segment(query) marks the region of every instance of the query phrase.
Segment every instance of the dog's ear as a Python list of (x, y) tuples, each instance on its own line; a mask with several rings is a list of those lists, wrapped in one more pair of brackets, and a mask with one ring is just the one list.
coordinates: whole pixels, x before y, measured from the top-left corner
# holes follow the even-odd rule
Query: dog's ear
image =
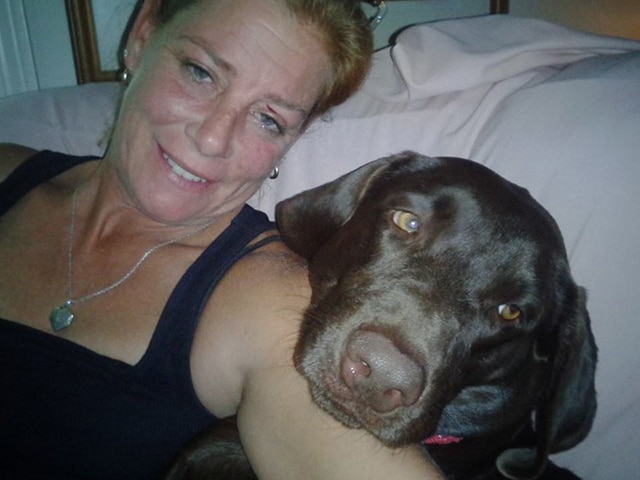
[(590, 324), (590, 320), (586, 307), (586, 294), (583, 288), (572, 285), (571, 292), (563, 310), (558, 341), (551, 359), (550, 377), (543, 396), (535, 412), (535, 427), (537, 439), (537, 449), (513, 449), (503, 452), (497, 459), (498, 470), (506, 477), (515, 480), (536, 479), (544, 472), (549, 454), (558, 452), (571, 448), (584, 439), (591, 429), (596, 410), (595, 373), (597, 358), (597, 349)]
[(382, 170), (394, 162), (415, 157), (415, 153), (409, 152), (404, 153), (375, 160), (331, 182), (303, 192), (279, 203), (276, 207), (276, 221), (281, 234), (286, 244), (297, 253), (309, 260), (313, 255), (351, 216), (368, 187)]

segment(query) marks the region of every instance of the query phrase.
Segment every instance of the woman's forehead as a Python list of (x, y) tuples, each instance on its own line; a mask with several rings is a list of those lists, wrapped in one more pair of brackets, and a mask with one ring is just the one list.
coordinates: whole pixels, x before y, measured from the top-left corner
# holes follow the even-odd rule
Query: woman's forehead
[[(281, 86), (282, 92), (272, 92), (276, 94), (291, 93), (296, 98), (296, 90), (301, 88), (306, 97), (313, 92), (312, 98), (305, 98), (305, 110), (312, 105), (328, 80), (330, 69), (328, 56), (318, 34), (307, 24), (303, 25), (296, 21), (278, 0), (233, 0), (223, 0), (214, 2), (199, 2), (197, 8), (191, 8), (177, 15), (168, 33), (178, 41), (189, 42), (200, 49), (229, 76), (249, 76), (257, 80)], [(291, 99), (296, 105), (303, 99)]]

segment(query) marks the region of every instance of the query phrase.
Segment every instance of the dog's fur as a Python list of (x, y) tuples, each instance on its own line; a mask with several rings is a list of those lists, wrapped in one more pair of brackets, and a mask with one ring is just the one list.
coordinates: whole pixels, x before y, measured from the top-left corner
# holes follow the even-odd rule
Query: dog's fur
[[(464, 159), (423, 157), (410, 151), (369, 163), (335, 181), (290, 198), (277, 206), (277, 221), (285, 243), (309, 261), (313, 296), (304, 318), (294, 360), (301, 373), (307, 378), (314, 401), (346, 426), (365, 429), (391, 447), (425, 440), (424, 448), (450, 479), (499, 479), (578, 478), (548, 462), (549, 454), (573, 447), (589, 433), (596, 409), (594, 382), (596, 348), (585, 303), (585, 291), (573, 282), (561, 234), (551, 216), (524, 190), (478, 164)], [(204, 461), (189, 459), (189, 455), (212, 458), (221, 466), (227, 462), (215, 449), (232, 444), (242, 453), (236, 437), (230, 441), (218, 438), (215, 429), (194, 442), (173, 467), (194, 472)], [(212, 473), (217, 467), (208, 467), (208, 478), (256, 478)], [(206, 478), (195, 473), (173, 474), (167, 478)]]

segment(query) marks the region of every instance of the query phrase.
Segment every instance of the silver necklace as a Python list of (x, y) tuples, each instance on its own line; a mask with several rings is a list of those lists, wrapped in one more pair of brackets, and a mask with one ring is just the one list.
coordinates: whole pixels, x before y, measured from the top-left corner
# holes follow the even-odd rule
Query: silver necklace
[(73, 248), (75, 228), (75, 223), (78, 187), (74, 190), (72, 200), (71, 217), (68, 236), (67, 269), (67, 300), (61, 305), (54, 308), (50, 315), (50, 321), (51, 327), (54, 331), (58, 332), (65, 329), (71, 325), (76, 317), (71, 308), (75, 304), (88, 301), (107, 293), (118, 287), (131, 277), (147, 258), (152, 254), (159, 249), (189, 238), (204, 230), (214, 223), (214, 220), (194, 230), (154, 246), (145, 251), (139, 259), (128, 272), (114, 283), (92, 293), (78, 298), (72, 299), (73, 282)]

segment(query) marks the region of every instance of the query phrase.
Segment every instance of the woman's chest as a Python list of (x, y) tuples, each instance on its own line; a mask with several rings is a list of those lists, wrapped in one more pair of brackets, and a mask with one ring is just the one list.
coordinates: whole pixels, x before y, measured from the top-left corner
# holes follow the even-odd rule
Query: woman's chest
[[(67, 339), (97, 353), (131, 364), (136, 364), (146, 352), (170, 296), (191, 262), (191, 258), (184, 259), (174, 251), (158, 252), (137, 266), (139, 256), (136, 252), (98, 251), (76, 262), (69, 253), (66, 243), (66, 236), (52, 231), (49, 235), (37, 236), (37, 229), (23, 223), (13, 225), (5, 221), (0, 226), (0, 295), (0, 317)], [(59, 332), (52, 320), (54, 310), (64, 307), (65, 322)]]

